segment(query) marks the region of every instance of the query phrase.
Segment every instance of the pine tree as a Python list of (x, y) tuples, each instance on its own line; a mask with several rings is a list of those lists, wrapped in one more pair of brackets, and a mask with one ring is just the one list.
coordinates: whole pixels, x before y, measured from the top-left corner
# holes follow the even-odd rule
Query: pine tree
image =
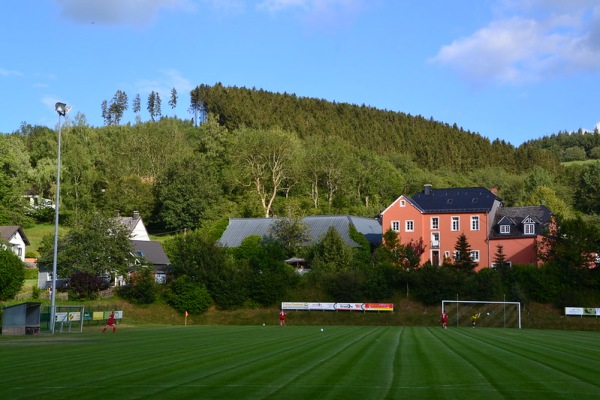
[(507, 264), (506, 257), (503, 251), (503, 246), (499, 244), (498, 246), (497, 244), (497, 249), (495, 254), (494, 257), (494, 262), (497, 266), (499, 268), (503, 269), (507, 267), (508, 266)]
[(170, 107), (173, 109), (176, 107), (177, 103), (177, 92), (175, 88), (172, 88), (171, 92), (171, 96), (169, 102)]
[(470, 243), (469, 245), (466, 235), (463, 232), (459, 237), (454, 248), (455, 250), (455, 255), (454, 266), (460, 271), (467, 273), (473, 273), (477, 264), (477, 263), (472, 260)]

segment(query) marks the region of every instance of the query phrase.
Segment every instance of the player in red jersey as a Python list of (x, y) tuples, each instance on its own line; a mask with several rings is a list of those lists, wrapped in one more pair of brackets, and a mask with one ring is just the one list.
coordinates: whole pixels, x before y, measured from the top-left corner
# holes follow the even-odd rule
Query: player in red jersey
[(280, 326), (282, 326), (282, 327), (286, 325), (286, 314), (284, 310), (282, 309), (279, 313)]
[(104, 328), (102, 332), (103, 333), (105, 333), (108, 327), (112, 327), (114, 334), (116, 331), (116, 327), (114, 310), (110, 315)]

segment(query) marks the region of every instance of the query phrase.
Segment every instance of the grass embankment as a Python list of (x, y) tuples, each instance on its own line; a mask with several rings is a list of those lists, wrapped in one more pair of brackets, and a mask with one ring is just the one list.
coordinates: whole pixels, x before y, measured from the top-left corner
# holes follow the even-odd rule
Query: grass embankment
[[(30, 243), (27, 247), (27, 256), (36, 257), (40, 256), (38, 250), (42, 242), (43, 238), (50, 235), (54, 235), (54, 225), (44, 224), (37, 224), (35, 225), (24, 229), (25, 234)], [(59, 226), (59, 237), (63, 235), (67, 232), (67, 229)]]
[[(440, 305), (428, 306), (406, 299), (396, 301), (394, 312), (374, 312), (292, 311), (288, 312), (287, 323), (292, 326), (406, 326), (439, 326)], [(137, 306), (115, 297), (84, 304), (88, 307), (100, 309), (114, 308), (124, 311), (123, 326), (161, 325), (183, 325), (186, 321), (184, 315), (178, 313), (166, 304), (155, 304), (147, 306)], [(564, 310), (548, 305), (534, 303), (522, 308), (522, 328), (529, 329), (595, 330), (600, 332), (600, 318), (586, 317), (563, 317)], [(278, 306), (262, 308), (249, 308), (227, 311), (213, 308), (201, 315), (190, 315), (187, 319), (187, 325), (278, 325)], [(74, 304), (82, 303), (68, 302)]]
[[(162, 326), (193, 325), (278, 325), (278, 307), (250, 308), (235, 310), (219, 310), (212, 308), (202, 315), (190, 315), (187, 319), (168, 305), (160, 302), (146, 306), (134, 305), (116, 296), (87, 302), (69, 301), (58, 301), (56, 306), (67, 305), (84, 305), (88, 311), (107, 310), (122, 310), (124, 318), (118, 324), (123, 327)], [(439, 326), (440, 305), (426, 306), (408, 299), (399, 299), (394, 304), (394, 313), (385, 312), (313, 311), (288, 311), (287, 323), (291, 326)], [(532, 303), (522, 308), (522, 329), (550, 329), (600, 331), (600, 318), (586, 317), (564, 317), (564, 310), (550, 305)], [(23, 299), (1, 304), (3, 306), (19, 303), (23, 301), (33, 301), (30, 299)], [(51, 304), (48, 299), (35, 300), (47, 305)], [(450, 317), (450, 326), (454, 325), (453, 316)], [(482, 321), (481, 326), (486, 326), (486, 321)], [(91, 328), (96, 329), (94, 323)]]

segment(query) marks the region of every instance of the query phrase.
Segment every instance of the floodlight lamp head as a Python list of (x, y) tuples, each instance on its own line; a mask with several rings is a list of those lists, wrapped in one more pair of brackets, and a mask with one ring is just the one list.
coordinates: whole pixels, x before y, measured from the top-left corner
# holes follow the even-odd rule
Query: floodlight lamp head
[(55, 105), (55, 109), (57, 113), (61, 116), (64, 116), (70, 111), (71, 107), (66, 104), (61, 102), (57, 102)]

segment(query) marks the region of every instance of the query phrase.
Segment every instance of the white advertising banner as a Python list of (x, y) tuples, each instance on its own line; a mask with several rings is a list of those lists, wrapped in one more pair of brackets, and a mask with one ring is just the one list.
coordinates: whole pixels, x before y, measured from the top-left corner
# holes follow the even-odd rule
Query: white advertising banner
[(365, 303), (335, 303), (335, 309), (338, 310), (361, 311), (363, 311), (363, 304)]
[(81, 319), (81, 312), (69, 312), (68, 315), (68, 320), (71, 321), (80, 321)]
[(281, 309), (286, 310), (308, 310), (309, 308), (309, 303), (307, 302), (282, 302), (281, 307)]
[(367, 312), (365, 311), (377, 312), (382, 311), (389, 312), (393, 312), (394, 308), (393, 303), (344, 303), (322, 302), (281, 302), (281, 309), (286, 310), (304, 310), (327, 311), (360, 311)]
[(600, 315), (600, 308), (595, 308), (575, 307), (565, 307), (565, 315), (568, 316), (592, 316), (599, 317)]
[(309, 303), (309, 310), (335, 310), (335, 303)]
[(55, 322), (68, 322), (68, 313), (66, 312), (56, 312), (55, 315)]

